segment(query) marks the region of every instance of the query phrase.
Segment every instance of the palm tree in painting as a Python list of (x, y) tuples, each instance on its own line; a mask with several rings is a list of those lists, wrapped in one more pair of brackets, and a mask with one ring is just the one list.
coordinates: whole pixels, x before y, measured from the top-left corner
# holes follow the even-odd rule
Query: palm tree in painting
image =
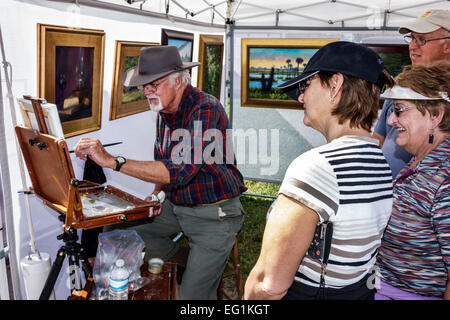
[(290, 69), (290, 67), (291, 59), (287, 59), (286, 61), (288, 69)]
[(301, 64), (304, 60), (303, 58), (299, 57), (296, 58), (297, 68), (297, 72), (298, 74), (300, 70), (299, 69), (300, 62)]
[(291, 59), (287, 59), (286, 61), (287, 65), (287, 68), (286, 79), (289, 79), (291, 76), (291, 68), (292, 64), (291, 63)]

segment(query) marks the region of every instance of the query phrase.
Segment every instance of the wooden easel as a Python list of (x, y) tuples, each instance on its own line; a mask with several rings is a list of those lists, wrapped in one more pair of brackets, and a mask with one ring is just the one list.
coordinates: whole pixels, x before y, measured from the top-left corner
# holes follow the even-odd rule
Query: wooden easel
[(41, 104), (47, 100), (40, 98), (34, 98), (28, 95), (24, 95), (23, 98), (31, 101), (40, 133), (47, 134), (49, 134), (49, 132), (46, 124), (44, 115), (42, 110), (42, 106)]
[[(16, 134), (23, 154), (33, 187), (34, 192), (43, 202), (47, 206), (60, 213), (59, 219), (64, 223), (62, 227), (63, 233), (56, 238), (64, 241), (64, 245), (60, 248), (44, 287), (40, 299), (47, 300), (50, 296), (66, 255), (67, 253), (69, 260), (69, 266), (79, 267), (80, 261), (86, 276), (86, 285), (93, 285), (92, 269), (83, 248), (77, 243), (78, 237), (76, 230), (94, 228), (145, 218), (149, 216), (149, 208), (158, 205), (159, 201), (146, 202), (112, 186), (104, 186), (85, 180), (76, 180), (68, 148), (65, 140), (49, 135), (41, 105), (44, 99), (32, 98), (24, 95), (25, 99), (31, 100), (39, 130), (20, 126), (15, 127)], [(111, 194), (134, 205), (133, 209), (111, 213), (105, 212), (98, 216), (88, 217), (84, 216), (80, 193), (86, 194), (95, 193)], [(89, 290), (81, 288), (81, 280), (76, 280), (72, 295), (80, 297), (86, 294)]]
[[(65, 216), (65, 223), (63, 228), (86, 229), (100, 227), (149, 217), (149, 208), (157, 205), (158, 201), (147, 202), (110, 185), (104, 186), (85, 180), (76, 180), (66, 141), (49, 135), (42, 111), (41, 103), (44, 99), (26, 98), (32, 101), (38, 125), (39, 131), (19, 126), (15, 128), (35, 193), (45, 204)], [(133, 209), (115, 213), (107, 213), (94, 217), (84, 217), (80, 192), (85, 194), (102, 192), (114, 195), (133, 204)]]

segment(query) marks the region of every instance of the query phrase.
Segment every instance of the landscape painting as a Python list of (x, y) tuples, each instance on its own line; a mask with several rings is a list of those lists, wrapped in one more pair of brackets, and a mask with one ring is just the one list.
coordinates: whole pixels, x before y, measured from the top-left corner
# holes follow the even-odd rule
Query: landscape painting
[(182, 61), (187, 62), (192, 62), (193, 53), (193, 49), (194, 35), (193, 33), (182, 32), (173, 30), (165, 29), (161, 29), (161, 45), (172, 45), (177, 47), (181, 55)]
[(408, 44), (376, 44), (363, 44), (376, 52), (382, 59), (386, 69), (392, 77), (396, 77), (400, 73), (402, 72), (404, 66), (411, 65), (411, 62), (409, 54), (409, 48)]
[(299, 108), (301, 104), (291, 99), (284, 93), (276, 87), (288, 80), (296, 77), (302, 73), (305, 67), (313, 55), (325, 44), (337, 40), (335, 39), (242, 39), (242, 54), (243, 60), (241, 72), (242, 72), (242, 81), (241, 85), (242, 91), (242, 106), (284, 107)]
[(110, 111), (110, 121), (131, 115), (150, 110), (147, 99), (142, 90), (137, 87), (130, 87), (123, 85), (123, 79), (124, 75), (129, 69), (137, 66), (141, 49), (145, 47), (160, 45), (158, 43), (146, 42), (126, 41), (116, 40), (115, 47), (115, 62), (113, 74), (113, 81)]
[(277, 86), (301, 74), (309, 60), (319, 49), (305, 48), (249, 48), (249, 98), (277, 99), (288, 100), (288, 96), (280, 90)]
[(192, 41), (179, 39), (175, 39), (169, 38), (168, 41), (167, 45), (172, 45), (177, 47), (180, 53), (180, 54), (182, 61), (187, 62), (191, 62), (192, 60), (192, 52), (193, 50), (192, 45)]
[(223, 36), (217, 35), (205, 35), (201, 34), (199, 37), (199, 56), (198, 60), (200, 64), (198, 68), (197, 88), (210, 94), (220, 99), (221, 88), (223, 52), (224, 45), (223, 40)]

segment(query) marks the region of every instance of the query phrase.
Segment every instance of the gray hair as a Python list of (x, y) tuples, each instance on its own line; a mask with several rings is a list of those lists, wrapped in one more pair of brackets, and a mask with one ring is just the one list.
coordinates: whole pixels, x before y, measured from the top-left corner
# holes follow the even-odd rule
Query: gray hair
[[(439, 28), (441, 29), (441, 35), (442, 37), (446, 37), (450, 36), (450, 31), (445, 28), (441, 27), (443, 28)], [(439, 42), (444, 43), (449, 39), (440, 39)]]
[(185, 70), (173, 73), (168, 76), (169, 79), (172, 86), (175, 84), (175, 80), (180, 74), (182, 83), (186, 85), (191, 83), (191, 79), (189, 69), (185, 69)]

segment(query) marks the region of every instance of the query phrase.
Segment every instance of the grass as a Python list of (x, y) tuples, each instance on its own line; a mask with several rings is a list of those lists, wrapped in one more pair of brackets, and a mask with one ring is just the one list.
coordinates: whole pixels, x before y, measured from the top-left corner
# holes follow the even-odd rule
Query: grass
[(142, 91), (133, 91), (126, 94), (124, 94), (122, 99), (122, 103), (127, 103), (136, 101), (146, 99), (146, 97), (143, 93)]
[(263, 92), (261, 89), (257, 88), (250, 88), (249, 91), (249, 98), (253, 98), (270, 99), (285, 100), (290, 98), (283, 92), (279, 89), (275, 87), (269, 92)]
[[(266, 221), (266, 213), (275, 199), (256, 196), (246, 195), (242, 195), (240, 199), (246, 213), (243, 225), (239, 237), (239, 254), (244, 286), (249, 273), (259, 257)], [(276, 196), (280, 186), (279, 184), (259, 182), (245, 180), (245, 184), (248, 188), (247, 193), (254, 194)], [(227, 293), (227, 298), (234, 300), (238, 299), (236, 284), (234, 277), (229, 278), (227, 277), (224, 282), (224, 289)], [(232, 262), (231, 254), (228, 262)], [(225, 272), (231, 271), (227, 267)]]
[[(245, 219), (239, 237), (239, 250), (240, 258), (244, 281), (255, 264), (259, 256), (266, 220), (266, 213), (275, 199), (244, 195), (240, 198), (246, 214)], [(280, 185), (278, 184), (250, 181), (246, 180), (244, 184), (248, 187), (247, 193), (276, 196)]]

